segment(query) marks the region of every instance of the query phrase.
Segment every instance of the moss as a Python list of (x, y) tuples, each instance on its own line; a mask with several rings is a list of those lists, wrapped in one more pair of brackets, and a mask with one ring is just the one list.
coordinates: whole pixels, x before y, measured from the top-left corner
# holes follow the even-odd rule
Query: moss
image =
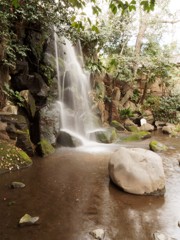
[(143, 131), (145, 132), (141, 132), (128, 135), (130, 136), (125, 136), (120, 139), (120, 142), (125, 142), (138, 141), (151, 137), (151, 133), (147, 132)]
[(120, 131), (124, 131), (125, 129), (122, 124), (114, 120), (112, 122), (111, 120), (110, 126), (111, 126), (115, 128)]
[(133, 126), (129, 126), (128, 129), (130, 132), (134, 132), (139, 133), (141, 131), (137, 128), (139, 127)]
[(163, 144), (159, 142), (155, 141), (151, 141), (149, 145), (150, 149), (155, 152), (160, 151), (166, 151), (168, 148)]
[(41, 153), (42, 157), (46, 157), (56, 152), (55, 151), (55, 150), (50, 143), (49, 143), (44, 139), (43, 139), (37, 144), (39, 145), (41, 149)]
[(7, 172), (11, 170), (16, 170), (24, 167), (29, 166), (32, 164), (32, 161), (26, 153), (19, 148), (14, 146), (14, 145), (1, 141), (0, 142), (0, 173)]
[(97, 140), (103, 143), (111, 143), (117, 140), (118, 136), (118, 135), (115, 128), (112, 127), (108, 129), (103, 131), (99, 131), (95, 132), (95, 133)]

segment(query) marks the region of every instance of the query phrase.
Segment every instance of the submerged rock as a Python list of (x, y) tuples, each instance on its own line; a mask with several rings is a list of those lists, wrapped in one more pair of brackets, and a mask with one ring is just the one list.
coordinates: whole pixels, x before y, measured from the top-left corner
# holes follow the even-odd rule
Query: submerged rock
[(78, 137), (74, 136), (67, 132), (63, 131), (61, 131), (57, 139), (57, 144), (58, 142), (61, 146), (72, 147), (78, 147), (83, 145), (83, 142)]
[(120, 131), (125, 131), (125, 129), (122, 124), (117, 121), (113, 120), (112, 122), (111, 120), (110, 126), (114, 127), (115, 128)]
[(21, 226), (25, 226), (32, 225), (39, 220), (39, 217), (32, 217), (28, 214), (26, 214), (20, 219), (19, 224)]
[(44, 139), (42, 139), (38, 144), (38, 145), (37, 149), (40, 154), (42, 157), (46, 157), (53, 154), (54, 152), (55, 154), (55, 149), (53, 148), (51, 144)]
[(98, 142), (107, 143), (111, 143), (117, 140), (118, 135), (115, 128), (114, 127), (111, 127), (97, 131), (94, 132), (96, 137), (96, 139)]
[(112, 156), (109, 161), (109, 173), (110, 177), (114, 183), (123, 189), (124, 191), (135, 194), (152, 195), (163, 195), (165, 191), (165, 177), (161, 157), (157, 154), (151, 151), (145, 149), (137, 148), (133, 148), (129, 149), (124, 147), (120, 147)]
[(25, 184), (20, 182), (12, 182), (10, 186), (9, 187), (13, 189), (18, 188), (24, 188), (25, 186)]
[(153, 240), (178, 240), (174, 238), (172, 238), (167, 236), (162, 233), (154, 233), (153, 236)]
[(155, 141), (151, 141), (149, 145), (150, 149), (155, 152), (162, 151), (166, 151), (168, 148), (163, 144), (159, 142)]
[(121, 137), (119, 141), (117, 142), (125, 142), (138, 141), (143, 140), (149, 138), (151, 138), (151, 134), (150, 132), (146, 132), (142, 131), (144, 132), (135, 133), (125, 136)]
[(102, 229), (97, 229), (88, 233), (94, 237), (94, 238), (99, 240), (103, 240), (105, 236), (105, 231)]

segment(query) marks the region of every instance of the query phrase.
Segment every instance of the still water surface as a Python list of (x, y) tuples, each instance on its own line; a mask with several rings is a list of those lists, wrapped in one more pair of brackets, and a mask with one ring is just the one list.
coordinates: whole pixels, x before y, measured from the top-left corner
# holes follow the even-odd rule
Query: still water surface
[[(164, 197), (146, 196), (139, 196), (126, 193), (122, 191), (110, 182), (108, 174), (108, 160), (115, 150), (120, 145), (110, 145), (88, 146), (75, 149), (65, 148), (61, 148), (52, 156), (43, 159), (39, 157), (33, 158), (34, 163), (30, 168), (24, 169), (10, 173), (0, 175), (0, 240), (89, 240), (93, 239), (89, 231), (99, 228), (106, 229), (106, 240), (150, 240), (153, 232), (160, 231), (170, 236), (180, 240), (180, 229), (177, 224), (180, 219), (180, 169), (177, 158), (180, 158), (180, 139), (172, 138), (154, 131), (152, 138), (141, 142), (123, 144), (123, 146), (149, 148), (149, 142), (154, 139), (158, 140), (169, 147), (168, 151), (160, 154), (163, 160), (166, 179), (166, 193)], [(18, 221), (26, 212), (32, 216), (39, 216), (40, 218), (36, 225), (22, 228), (18, 227)], [(27, 186), (23, 189), (9, 189), (8, 186), (12, 181), (23, 181)], [(16, 201), (12, 206), (8, 206), (8, 202)]]

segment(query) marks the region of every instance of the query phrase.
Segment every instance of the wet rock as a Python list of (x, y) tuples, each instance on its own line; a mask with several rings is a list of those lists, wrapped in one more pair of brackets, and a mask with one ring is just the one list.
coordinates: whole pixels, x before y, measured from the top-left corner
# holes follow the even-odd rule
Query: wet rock
[(58, 142), (61, 146), (72, 147), (78, 147), (83, 145), (83, 144), (82, 140), (75, 136), (74, 136), (67, 132), (63, 131), (61, 131), (57, 139), (57, 144)]
[(149, 132), (138, 132), (140, 133), (129, 134), (131, 135), (121, 137), (119, 141), (118, 141), (119, 143), (124, 142), (139, 141), (149, 138), (151, 138), (151, 133)]
[(135, 194), (154, 195), (163, 195), (165, 191), (165, 177), (161, 157), (157, 154), (151, 151), (145, 149), (137, 148), (130, 148), (120, 147), (112, 156), (109, 161), (109, 173), (110, 177), (114, 183), (123, 189), (124, 191)]
[(155, 141), (151, 141), (149, 144), (150, 149), (155, 152), (162, 151), (166, 151), (168, 148), (163, 144), (159, 142)]
[(105, 236), (105, 231), (102, 229), (97, 229), (88, 233), (94, 237), (94, 238), (99, 240), (103, 240)]
[(39, 217), (32, 217), (28, 214), (26, 214), (20, 219), (19, 224), (19, 226), (27, 226), (32, 225), (39, 220)]
[(171, 134), (173, 132), (174, 126), (165, 126), (162, 128), (162, 132), (166, 134)]
[(24, 188), (25, 186), (25, 184), (20, 182), (12, 182), (10, 186), (8, 186), (12, 189), (20, 188)]
[(174, 238), (172, 238), (167, 236), (162, 233), (154, 233), (153, 236), (153, 240), (178, 240)]
[(121, 93), (119, 88), (117, 87), (116, 86), (113, 90), (111, 98), (111, 100), (119, 101), (120, 99)]
[(46, 157), (51, 155), (55, 153), (55, 150), (50, 143), (49, 143), (44, 139), (43, 139), (38, 143), (37, 150), (42, 157)]
[[(98, 142), (107, 143), (111, 143), (117, 140), (118, 135), (116, 129), (114, 127), (111, 127), (97, 131), (94, 132), (97, 140)], [(91, 139), (91, 134), (90, 137)]]
[(115, 128), (119, 131), (125, 131), (125, 129), (122, 124), (114, 120), (112, 122), (111, 120), (110, 126), (114, 127)]
[(129, 128), (130, 126), (134, 126), (137, 127), (137, 125), (133, 123), (130, 119), (126, 119), (124, 123), (124, 127), (128, 130), (130, 131)]
[(34, 84), (35, 82), (34, 86), (31, 86), (31, 89), (29, 89), (31, 93), (35, 99), (35, 100), (40, 101), (41, 101), (48, 96), (49, 88), (43, 80), (42, 76), (40, 74), (36, 73), (34, 73), (34, 81), (35, 79)]
[(97, 101), (91, 108), (91, 112), (96, 115), (100, 117), (102, 122), (106, 121), (105, 120), (105, 105), (103, 101), (101, 100)]
[[(42, 108), (39, 112), (39, 130), (40, 140), (43, 139), (44, 139), (51, 144), (56, 144), (56, 140), (58, 135), (60, 131), (60, 126), (61, 122), (60, 121), (60, 117), (61, 109), (59, 104), (58, 103), (54, 103), (54, 104), (49, 105)], [(72, 119), (72, 122), (74, 122), (74, 119)], [(69, 117), (68, 120), (69, 122)]]
[(20, 94), (24, 99), (24, 100), (23, 104), (27, 111), (28, 112), (29, 118), (33, 118), (35, 116), (36, 108), (35, 101), (33, 97), (29, 91), (30, 90), (24, 90), (20, 92)]
[(154, 120), (154, 117), (151, 111), (147, 110), (145, 111), (144, 112), (142, 115), (143, 118), (146, 119), (147, 123), (152, 124), (153, 124)]
[(148, 123), (145, 123), (147, 124), (144, 124), (140, 127), (140, 131), (149, 131), (150, 132), (154, 130), (154, 126)]
[(155, 125), (157, 129), (160, 129), (166, 125), (166, 122), (160, 121), (155, 121)]

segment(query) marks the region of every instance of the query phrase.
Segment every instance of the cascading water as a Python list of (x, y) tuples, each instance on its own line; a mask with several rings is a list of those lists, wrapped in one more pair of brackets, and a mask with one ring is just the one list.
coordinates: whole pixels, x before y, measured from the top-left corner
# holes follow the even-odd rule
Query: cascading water
[(65, 44), (63, 48), (64, 53), (65, 70), (63, 73), (60, 72), (58, 50), (58, 39), (55, 33), (55, 44), (56, 58), (57, 76), (59, 84), (59, 104), (61, 108), (61, 130), (65, 131), (71, 134), (71, 135), (79, 137), (83, 142), (87, 141), (90, 135), (89, 133), (91, 132), (91, 139), (95, 139), (93, 135), (94, 128), (92, 118), (94, 117), (90, 111), (89, 100), (88, 94), (91, 90), (90, 83), (90, 76), (89, 72), (83, 71), (82, 67), (83, 63), (83, 59), (80, 44), (79, 47), (80, 54), (77, 58), (74, 48), (69, 41), (65, 38)]

